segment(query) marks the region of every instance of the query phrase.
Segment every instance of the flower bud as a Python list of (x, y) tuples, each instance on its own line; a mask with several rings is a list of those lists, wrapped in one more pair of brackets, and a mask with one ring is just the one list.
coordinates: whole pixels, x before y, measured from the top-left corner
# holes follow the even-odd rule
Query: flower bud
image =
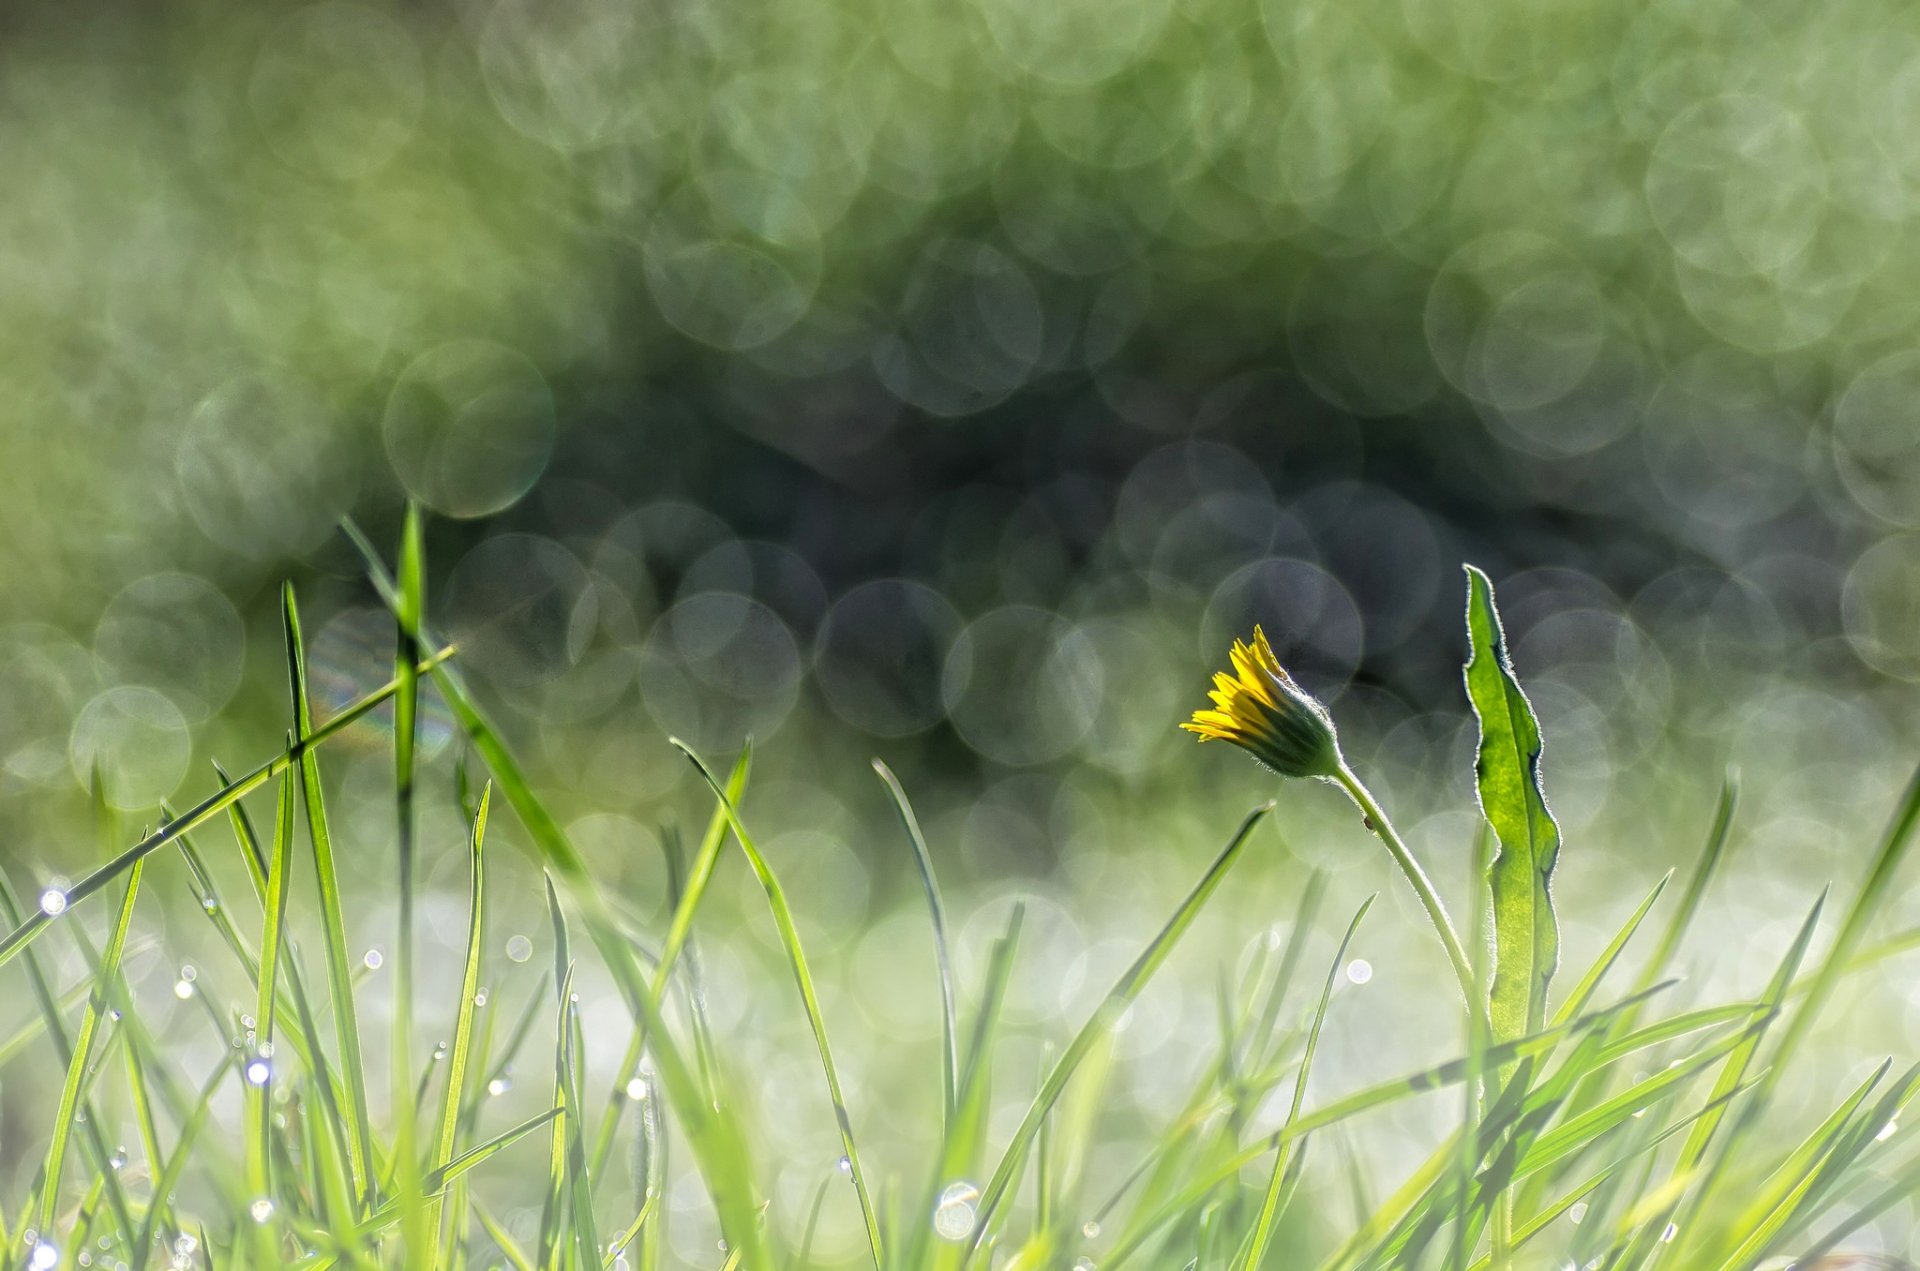
[(1212, 693), (1213, 708), (1198, 711), (1179, 727), (1198, 735), (1202, 741), (1224, 739), (1242, 747), (1267, 767), (1283, 777), (1332, 777), (1341, 763), (1334, 726), (1324, 706), (1297, 686), (1278, 662), (1262, 630), (1256, 626), (1251, 644), (1236, 639), (1230, 651), (1234, 674), (1216, 673)]

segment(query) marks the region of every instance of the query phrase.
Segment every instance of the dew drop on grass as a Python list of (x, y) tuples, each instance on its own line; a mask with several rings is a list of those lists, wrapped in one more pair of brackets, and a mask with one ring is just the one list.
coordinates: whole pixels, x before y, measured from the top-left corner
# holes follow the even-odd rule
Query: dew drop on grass
[(852, 1172), (852, 1164), (849, 1157), (844, 1155), (839, 1158), (837, 1163), (839, 1171), (844, 1175), (851, 1176)]
[(128, 1158), (127, 1149), (124, 1145), (119, 1145), (110, 1157), (108, 1163), (110, 1168), (116, 1171), (124, 1167)]
[(59, 1250), (51, 1243), (43, 1240), (35, 1243), (29, 1261), (29, 1266), (35, 1271), (49, 1271), (60, 1262)]
[(1576, 1225), (1582, 1222), (1588, 1210), (1588, 1202), (1580, 1201), (1574, 1203), (1569, 1209), (1568, 1213), (1570, 1221)]
[(1889, 1120), (1876, 1134), (1876, 1141), (1885, 1141), (1891, 1138), (1898, 1130), (1898, 1120)]
[(1102, 1229), (1099, 1221), (1091, 1219), (1084, 1223), (1082, 1228), (1083, 1238), (1094, 1239), (1100, 1235)]
[[(68, 895), (62, 886), (49, 886), (39, 897), (39, 906), (42, 912), (50, 917), (57, 916), (65, 912), (68, 906)], [(35, 1256), (38, 1257), (37, 1249)]]
[(963, 1180), (951, 1184), (942, 1192), (933, 1214), (933, 1223), (936, 1234), (942, 1239), (952, 1242), (963, 1241), (972, 1232), (980, 1193), (975, 1185)]
[(262, 1224), (268, 1221), (274, 1212), (275, 1206), (272, 1200), (265, 1197), (254, 1199), (249, 1208), (250, 1215), (255, 1223)]
[(489, 1095), (496, 1097), (503, 1095), (512, 1089), (513, 1082), (510, 1076), (504, 1074), (491, 1079), (488, 1083), (487, 1088)]
[(525, 935), (514, 935), (507, 940), (504, 951), (511, 962), (524, 963), (532, 956), (532, 943)]
[(1370, 963), (1364, 959), (1353, 959), (1345, 969), (1345, 975), (1349, 982), (1355, 985), (1365, 985), (1373, 978), (1373, 969)]
[(177, 998), (183, 1000), (191, 998), (194, 992), (194, 982), (181, 977), (174, 985), (174, 993)]
[(1660, 1238), (1662, 1242), (1671, 1242), (1676, 1238), (1678, 1231), (1677, 1225), (1669, 1222), (1666, 1226)]
[(249, 1084), (257, 1087), (266, 1085), (271, 1077), (271, 1066), (266, 1060), (256, 1058), (247, 1064), (245, 1071), (245, 1078)]
[(1074, 1261), (1072, 1271), (1095, 1271), (1096, 1265), (1092, 1258), (1084, 1255)]
[(370, 970), (377, 970), (384, 964), (384, 954), (377, 948), (369, 948), (363, 957), (363, 965)]

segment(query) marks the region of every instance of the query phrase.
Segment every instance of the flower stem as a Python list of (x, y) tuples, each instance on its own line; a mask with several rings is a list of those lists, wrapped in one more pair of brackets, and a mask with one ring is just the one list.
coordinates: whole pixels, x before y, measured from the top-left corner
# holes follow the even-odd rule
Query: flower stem
[(1381, 840), (1417, 894), (1444, 946), (1469, 1012), (1476, 1016), (1482, 1013), (1479, 987), (1464, 949), (1443, 903), (1428, 877), (1366, 787), (1342, 759), (1333, 777), (1362, 813), (1368, 828)]

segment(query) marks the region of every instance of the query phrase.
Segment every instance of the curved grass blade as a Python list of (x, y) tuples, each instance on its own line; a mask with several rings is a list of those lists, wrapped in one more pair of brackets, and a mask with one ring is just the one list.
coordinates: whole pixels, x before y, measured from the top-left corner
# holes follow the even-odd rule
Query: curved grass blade
[(671, 742), (687, 756), (726, 811), (729, 824), (765, 894), (812, 1030), (838, 1125), (841, 1140), (866, 1227), (875, 1268), (886, 1268), (880, 1223), (860, 1160), (845, 1100), (808, 963), (783, 887), (754, 843), (722, 785), (696, 753), (676, 737)]
[[(241, 798), (294, 766), (310, 751), (342, 731), (379, 706), (397, 690), (397, 684), (389, 683), (346, 708), (282, 753), (232, 782), (182, 815), (146, 835), (129, 848), (93, 870), (67, 890), (69, 909), (100, 891), (134, 864), (232, 806)], [(0, 967), (8, 962), (45, 931), (53, 919), (37, 909), (23, 921), (14, 917), (14, 928), (0, 939)], [(453, 656), (453, 648), (444, 648), (421, 664), (421, 670), (429, 672)]]
[[(345, 1129), (353, 1180), (360, 1205), (371, 1204), (376, 1183), (365, 1075), (344, 920), (344, 898), (341, 894), (316, 753), (310, 746), (301, 751), (299, 763), (300, 785), (304, 797), (307, 827), (319, 891), (323, 944), (347, 1104)], [(306, 655), (294, 589), (289, 582), (281, 590), (296, 745), (313, 733), (312, 709), (307, 689)]]
[[(485, 888), (484, 843), (491, 788), (490, 784), (483, 789), (470, 834), (470, 872), (469, 927), (461, 993), (433, 1159), (434, 1169), (444, 1169), (454, 1156), (459, 1118), (473, 1046), (475, 1013), (477, 1006), (484, 942)], [(426, 1231), (433, 1233), (436, 1244), (445, 1247), (440, 1237), (441, 1204), (437, 1200), (427, 1206)]]
[[(257, 986), (256, 1025), (263, 1053), (272, 1054), (280, 959), (290, 885), (294, 828), (293, 780), (283, 777), (278, 796), (272, 852), (267, 873)], [(273, 1131), (271, 1108), (265, 1083), (247, 1082), (246, 1092), (248, 1135), (247, 1176), (250, 1190), (255, 1197), (274, 1196), (270, 1168)]]
[(980, 1198), (970, 1252), (975, 1254), (985, 1240), (997, 1207), (1004, 1199), (1042, 1121), (1050, 1111), (1079, 1064), (1152, 978), (1245, 848), (1257, 823), (1275, 806), (1269, 801), (1250, 812), (1201, 878), (1166, 923), (1116, 983), (1064, 1051), (1023, 1118)]
[[(1299, 1118), (1310, 1073), (1334, 987), (1352, 940), (1375, 898), (1370, 895), (1361, 905), (1352, 918), (1329, 968), (1309, 1030), (1285, 1124), (1290, 1125)], [(1235, 1260), (1236, 1271), (1253, 1271), (1261, 1265), (1279, 1217), (1281, 1200), (1287, 1188), (1291, 1162), (1291, 1142), (1283, 1142), (1276, 1150), (1276, 1159), (1245, 1257)]]
[[(650, 984), (656, 1001), (665, 998), (670, 977), (690, 937), (693, 920), (705, 896), (729, 831), (725, 807), (715, 806), (692, 867), (674, 902), (667, 935)], [(646, 1030), (636, 1025), (631, 1032), (627, 1050), (616, 1072), (615, 1091), (600, 1121), (590, 1162), (597, 1175), (609, 1158), (623, 1103), (624, 1084), (635, 1076), (645, 1047)], [(744, 746), (727, 781), (729, 800), (737, 806), (745, 791), (751, 764), (751, 745)], [(669, 853), (670, 866), (675, 857)]]
[(956, 999), (945, 910), (930, 853), (925, 838), (907, 795), (894, 773), (881, 759), (875, 758), (871, 764), (888, 791), (914, 852), (914, 858), (929, 908), (942, 1007), (944, 1116), (948, 1121), (955, 1115), (958, 1097), (958, 1051)]
[[(51, 1231), (53, 1209), (57, 1201), (65, 1151), (77, 1124), (92, 1167), (103, 1175), (112, 1174), (108, 1152), (100, 1132), (100, 1118), (93, 1113), (82, 1087), (123, 954), (141, 870), (137, 864), (130, 874), (117, 919), (110, 933), (106, 962), (92, 968), (93, 980), (79, 1029), (70, 1040), (60, 1021), (50, 988), (38, 958), (29, 958), (29, 979), (56, 1052), (65, 1065), (66, 1075), (47, 1156), (43, 1164), (38, 1229), (43, 1232)], [(118, 1177), (109, 1180), (107, 1195), (119, 1232), (130, 1239), (135, 1228)], [(11, 889), (0, 885), (0, 904), (11, 919), (19, 913)], [(84, 1109), (88, 1115), (76, 1118), (76, 1113)]]

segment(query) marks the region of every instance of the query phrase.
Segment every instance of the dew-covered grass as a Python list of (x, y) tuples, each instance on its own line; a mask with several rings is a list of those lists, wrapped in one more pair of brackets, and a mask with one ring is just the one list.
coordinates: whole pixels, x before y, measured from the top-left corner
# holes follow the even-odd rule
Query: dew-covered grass
[[(714, 756), (675, 740), (705, 802), (702, 817), (622, 850), (659, 854), (656, 894), (636, 896), (628, 864), (582, 848), (434, 632), (418, 516), (409, 515), (391, 573), (376, 545), (349, 531), (393, 620), (392, 679), (322, 718), (314, 708), (299, 597), (284, 589), (286, 740), (131, 837), (94, 773), (99, 864), (75, 881), (47, 880), (26, 903), (0, 884), (0, 965), (17, 1018), (0, 1044), (0, 1078), (49, 1092), (46, 1112), (1, 1126), (0, 1227), (9, 1264), (29, 1267), (892, 1268), (1671, 1268), (1817, 1267), (1909, 1203), (1920, 1167), (1898, 1127), (1920, 1068), (1814, 1036), (1916, 940), (1878, 927), (1920, 817), (1920, 779), (1893, 800), (1861, 873), (1808, 896), (1749, 991), (1705, 1001), (1680, 972), (1714, 956), (1699, 928), (1739, 831), (1739, 782), (1676, 814), (1693, 840), (1671, 872), (1637, 880), (1631, 909), (1590, 915), (1550, 805), (1538, 723), (1506, 651), (1491, 580), (1469, 570), (1466, 684), (1479, 727), (1471, 780), (1481, 829), (1471, 849), (1437, 861), (1392, 822), (1392, 776), (1330, 750), (1255, 752), (1298, 767), (1263, 805), (1209, 807), (1213, 845), (1165, 844), (1152, 915), (1113, 913), (1126, 930), (1062, 955), (1071, 895), (947, 893), (943, 843), (925, 830), (907, 782), (874, 761), (915, 903), (877, 933), (835, 931), (804, 855), (772, 846), (807, 800), (756, 801), (754, 751)], [(1284, 807), (1346, 797), (1338, 851), (1379, 856), (1384, 888), (1347, 906), (1322, 870), (1253, 865), (1299, 829)], [(390, 708), (384, 790), (328, 775), (340, 739)], [(907, 1001), (854, 1009), (875, 958), (916, 968)], [(364, 816), (376, 800), (396, 850), (376, 862), (344, 850), (340, 828)], [(453, 744), (426, 753), (418, 742), (428, 709), (451, 721)], [(1413, 999), (1367, 997), (1377, 973), (1414, 986)], [(1245, 760), (1222, 745), (1192, 754), (1193, 768)], [(1382, 1124), (1396, 1130), (1397, 1155), (1360, 1146)], [(1366, 943), (1380, 926), (1407, 928), (1395, 944)], [(391, 947), (366, 947), (374, 909)], [(867, 779), (821, 768), (822, 786)]]

